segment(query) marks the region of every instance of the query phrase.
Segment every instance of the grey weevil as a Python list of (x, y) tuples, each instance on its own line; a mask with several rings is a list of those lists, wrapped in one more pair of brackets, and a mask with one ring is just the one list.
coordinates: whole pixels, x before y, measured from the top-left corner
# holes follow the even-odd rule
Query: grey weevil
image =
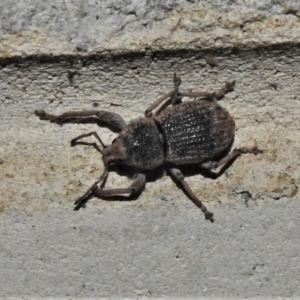
[[(193, 192), (185, 180), (180, 167), (191, 165), (196, 165), (205, 170), (210, 170), (230, 164), (240, 155), (246, 153), (252, 153), (256, 155), (263, 152), (256, 146), (249, 148), (237, 148), (230, 152), (233, 142), (235, 130), (235, 123), (233, 117), (222, 107), (216, 102), (226, 94), (234, 89), (235, 82), (226, 83), (224, 87), (214, 93), (204, 92), (179, 92), (181, 80), (175, 73), (173, 77), (174, 89), (160, 97), (145, 111), (145, 117), (136, 119), (127, 124), (121, 116), (115, 113), (101, 110), (90, 110), (71, 112), (67, 112), (57, 116), (48, 114), (43, 110), (36, 110), (35, 113), (41, 120), (45, 120), (62, 125), (66, 123), (96, 123), (101, 126), (105, 125), (106, 127), (119, 133), (110, 146), (106, 146), (95, 131), (78, 136), (71, 141), (71, 147), (80, 144), (90, 144), (78, 140), (93, 135), (103, 145), (101, 150), (97, 145), (97, 149), (101, 152), (104, 165), (104, 170), (99, 179), (88, 189), (86, 193), (75, 202), (75, 211), (81, 207), (94, 196), (100, 198), (114, 197), (125, 194), (133, 195), (140, 194), (146, 183), (146, 173), (155, 169), (163, 167), (180, 186), (185, 193), (203, 212), (207, 220), (214, 222), (213, 216)], [(133, 183), (128, 187), (104, 190), (104, 184), (113, 165), (122, 165), (134, 169)], [(182, 102), (183, 97), (200, 98), (193, 101)]]

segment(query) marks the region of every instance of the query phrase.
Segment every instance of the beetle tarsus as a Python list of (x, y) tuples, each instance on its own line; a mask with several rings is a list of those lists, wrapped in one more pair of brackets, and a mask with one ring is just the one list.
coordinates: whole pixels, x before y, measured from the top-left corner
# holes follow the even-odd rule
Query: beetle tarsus
[(205, 213), (205, 216), (206, 220), (210, 220), (213, 224), (214, 222), (213, 213), (212, 213), (208, 211)]
[(57, 116), (46, 113), (44, 110), (35, 110), (34, 112), (36, 116), (37, 116), (41, 119), (39, 120), (46, 120), (51, 122), (52, 123), (58, 123), (56, 124), (62, 125), (62, 123), (60, 122), (58, 117)]
[(263, 153), (263, 150), (259, 149), (255, 143), (255, 146), (254, 146), (250, 148), (248, 147), (243, 147), (235, 150), (240, 152), (240, 154), (244, 154), (248, 153), (256, 155)]
[(235, 81), (231, 81), (233, 82), (226, 82), (224, 86), (221, 89), (214, 93), (214, 95), (218, 100), (224, 97), (226, 93), (233, 91), (235, 86)]

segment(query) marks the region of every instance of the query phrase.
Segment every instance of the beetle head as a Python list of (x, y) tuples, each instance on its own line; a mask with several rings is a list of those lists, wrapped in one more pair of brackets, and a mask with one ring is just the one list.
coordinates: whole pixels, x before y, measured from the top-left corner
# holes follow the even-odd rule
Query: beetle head
[(126, 149), (123, 141), (122, 138), (119, 137), (115, 139), (110, 146), (108, 146), (102, 150), (103, 156), (103, 160), (104, 164), (106, 167), (117, 164), (122, 163), (126, 158)]

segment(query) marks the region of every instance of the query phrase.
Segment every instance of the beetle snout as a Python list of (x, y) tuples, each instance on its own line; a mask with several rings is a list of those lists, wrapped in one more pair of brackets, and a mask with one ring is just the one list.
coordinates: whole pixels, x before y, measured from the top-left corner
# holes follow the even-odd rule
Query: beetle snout
[(105, 166), (107, 166), (111, 165), (114, 161), (115, 160), (109, 148), (111, 148), (109, 147), (107, 148), (106, 148), (102, 150), (103, 154), (103, 161)]
[(120, 141), (116, 140), (117, 141), (108, 147), (103, 149), (103, 161), (106, 167), (114, 164), (122, 162), (126, 157), (125, 150), (121, 145)]

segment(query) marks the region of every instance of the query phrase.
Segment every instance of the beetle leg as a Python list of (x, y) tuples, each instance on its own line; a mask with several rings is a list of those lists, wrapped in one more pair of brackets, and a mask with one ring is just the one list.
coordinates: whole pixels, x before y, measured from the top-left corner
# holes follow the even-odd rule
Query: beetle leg
[(90, 199), (94, 196), (103, 200), (110, 201), (114, 201), (115, 199), (109, 197), (126, 194), (133, 195), (140, 192), (144, 186), (146, 181), (146, 177), (143, 173), (138, 173), (134, 175), (134, 178), (132, 183), (129, 187), (125, 188), (121, 188), (106, 190), (97, 187), (97, 186), (100, 181), (100, 180), (94, 183), (92, 187), (81, 197), (77, 200), (75, 201), (74, 205), (76, 205), (75, 210), (77, 210)]
[(152, 111), (160, 105), (166, 100), (165, 104), (164, 102), (164, 107), (166, 107), (171, 104), (174, 105), (175, 105), (182, 102), (181, 101), (182, 97), (180, 92), (179, 91), (179, 87), (181, 83), (181, 80), (179, 76), (178, 77), (176, 73), (174, 73), (173, 77), (173, 81), (174, 87), (172, 91), (159, 97), (159, 98), (154, 101), (144, 113), (145, 117), (152, 117)]
[(52, 123), (56, 123), (61, 126), (66, 123), (95, 123), (102, 127), (106, 126), (113, 131), (120, 132), (126, 125), (126, 123), (121, 116), (115, 113), (99, 110), (74, 111), (64, 113), (60, 115), (54, 115), (46, 113), (44, 110), (36, 110), (35, 113), (41, 120), (47, 120)]
[(180, 94), (184, 97), (192, 97), (192, 98), (196, 97), (200, 97), (204, 99), (211, 100), (215, 99), (213, 98), (219, 99), (223, 98), (225, 95), (227, 93), (234, 90), (235, 82), (236, 81), (231, 81), (233, 82), (227, 82), (222, 88), (217, 91), (212, 93), (206, 92), (196, 92), (198, 91), (192, 92), (194, 91), (188, 92), (183, 92)]
[(206, 206), (202, 204), (201, 200), (198, 199), (187, 183), (184, 179), (184, 177), (182, 173), (179, 169), (173, 168), (169, 168), (169, 171), (171, 174), (175, 179), (177, 181), (180, 183), (181, 187), (184, 192), (197, 207), (199, 207), (204, 214), (206, 219), (211, 221), (212, 223), (214, 222), (213, 215), (212, 213), (207, 210)]
[(250, 148), (246, 147), (239, 148), (235, 149), (226, 156), (219, 161), (208, 161), (200, 165), (202, 168), (212, 170), (210, 169), (215, 169), (221, 166), (229, 163), (236, 159), (239, 156), (243, 154), (250, 153), (256, 155), (263, 152), (262, 150), (258, 149), (258, 148), (255, 144), (255, 146)]

